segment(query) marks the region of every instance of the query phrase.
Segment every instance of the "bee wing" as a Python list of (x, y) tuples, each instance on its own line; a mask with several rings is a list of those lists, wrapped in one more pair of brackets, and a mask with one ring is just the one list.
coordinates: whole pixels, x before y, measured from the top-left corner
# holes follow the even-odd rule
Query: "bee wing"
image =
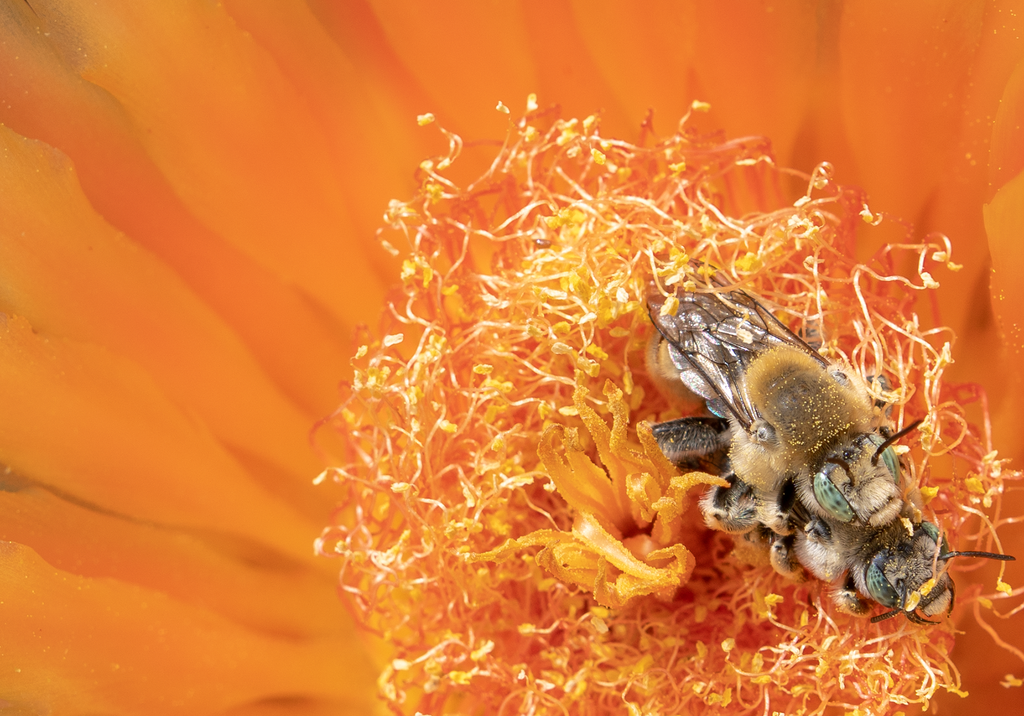
[(725, 292), (682, 292), (677, 295), (679, 306), (674, 315), (661, 313), (666, 298), (656, 291), (648, 299), (648, 308), (652, 322), (669, 345), (669, 354), (682, 382), (692, 391), (707, 401), (709, 410), (722, 417), (734, 416), (746, 430), (760, 415), (740, 387), (746, 367), (755, 356), (769, 349), (781, 346), (794, 347), (811, 355), (825, 366), (826, 361), (777, 319), (760, 303), (742, 291)]

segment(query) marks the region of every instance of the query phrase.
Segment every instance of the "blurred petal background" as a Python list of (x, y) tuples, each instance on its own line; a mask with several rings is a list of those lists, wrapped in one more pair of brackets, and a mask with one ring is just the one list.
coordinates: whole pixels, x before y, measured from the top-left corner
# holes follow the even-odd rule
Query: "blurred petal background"
[[(840, 181), (867, 189), (874, 208), (951, 237), (960, 272), (944, 278), (938, 309), (958, 335), (952, 379), (981, 382), (988, 390), (996, 448), (1020, 464), (1021, 349), (1024, 345), (1024, 10), (1018, 1), (646, 2), (555, 1), (493, 2), (190, 0), (160, 5), (119, 0), (0, 0), (0, 461), (5, 467), (0, 495), (0, 704), (7, 713), (211, 714), (364, 713), (374, 708), (376, 664), (335, 594), (336, 563), (314, 558), (311, 545), (335, 504), (331, 485), (311, 485), (337, 449), (312, 426), (336, 406), (336, 383), (348, 375), (354, 326), (374, 323), (398, 269), (373, 236), (389, 199), (411, 194), (416, 164), (447, 144), (436, 128), (417, 126), (416, 115), (427, 111), (469, 143), (503, 138), (507, 119), (493, 108), (501, 100), (518, 113), (531, 91), (569, 117), (601, 112), (603, 135), (635, 139), (650, 110), (655, 131), (669, 134), (694, 99), (710, 102), (705, 128), (771, 137), (779, 164), (806, 170), (830, 160)], [(1021, 692), (997, 684), (1022, 664), (970, 623), (954, 654), (972, 699), (943, 702), (945, 710), (1024, 703)], [(1024, 555), (1019, 529), (1004, 548)], [(1011, 495), (1004, 506), (1021, 514), (1021, 500)]]

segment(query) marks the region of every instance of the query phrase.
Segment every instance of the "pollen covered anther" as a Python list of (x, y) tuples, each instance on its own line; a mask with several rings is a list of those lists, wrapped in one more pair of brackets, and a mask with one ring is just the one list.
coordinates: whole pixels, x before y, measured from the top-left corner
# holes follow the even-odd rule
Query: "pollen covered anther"
[[(575, 512), (570, 542), (564, 534), (543, 530), (507, 542), (496, 550), (468, 556), (474, 562), (507, 558), (525, 547), (545, 546), (536, 559), (562, 579), (594, 594), (596, 601), (606, 607), (622, 608), (638, 597), (654, 595), (669, 599), (687, 581), (694, 566), (694, 557), (679, 540), (689, 490), (703, 484), (728, 484), (720, 478), (695, 471), (682, 476), (664, 457), (646, 424), (637, 427), (644, 435), (638, 444), (630, 444), (626, 435), (628, 412), (622, 392), (608, 382), (605, 391), (614, 420), (611, 430), (586, 402), (586, 390), (579, 382), (574, 393), (574, 404), (587, 429), (605, 468), (594, 465), (576, 437), (565, 441), (560, 426), (550, 426), (540, 439), (539, 458), (558, 492)], [(623, 534), (640, 533), (647, 529), (651, 535), (642, 541), (624, 541)]]

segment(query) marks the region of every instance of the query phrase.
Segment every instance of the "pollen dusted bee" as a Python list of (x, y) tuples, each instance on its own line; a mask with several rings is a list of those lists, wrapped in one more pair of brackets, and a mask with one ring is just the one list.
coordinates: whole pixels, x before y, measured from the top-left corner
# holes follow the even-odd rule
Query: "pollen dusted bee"
[(876, 620), (903, 612), (914, 622), (927, 622), (916, 610), (930, 617), (953, 607), (953, 582), (945, 572), (945, 561), (957, 555), (1014, 559), (990, 553), (949, 551), (936, 526), (922, 520), (920, 492), (904, 480), (893, 444), (917, 426), (918, 422), (893, 434), (885, 409), (872, 398), (867, 381), (843, 361), (827, 361), (746, 292), (722, 290), (722, 284), (709, 284), (701, 292), (679, 292), (676, 311), (664, 310), (669, 298), (654, 290), (647, 302), (656, 331), (647, 354), (650, 372), (672, 392), (683, 386), (704, 399), (713, 417), (688, 417), (655, 425), (653, 431), (664, 454), (679, 465), (717, 469), (730, 486), (710, 488), (700, 502), (708, 527), (736, 534), (738, 548), (766, 552), (774, 569), (791, 578), (800, 578), (801, 568), (832, 584), (833, 601), (844, 611), (863, 615), (868, 609), (861, 595), (891, 609)]

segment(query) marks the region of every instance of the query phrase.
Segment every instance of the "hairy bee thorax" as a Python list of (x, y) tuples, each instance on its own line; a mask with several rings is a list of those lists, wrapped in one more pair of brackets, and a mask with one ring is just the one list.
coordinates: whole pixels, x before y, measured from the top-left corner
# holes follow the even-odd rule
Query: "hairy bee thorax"
[(775, 429), (783, 448), (798, 451), (808, 457), (820, 455), (844, 436), (852, 432), (863, 432), (870, 429), (871, 404), (865, 390), (859, 390), (847, 372), (838, 370), (823, 370), (821, 365), (804, 352), (789, 347), (773, 349), (758, 356), (751, 364), (745, 375), (747, 391), (761, 408), (762, 415)]
[(853, 434), (872, 430), (872, 405), (866, 389), (848, 372), (835, 365), (826, 369), (809, 355), (795, 348), (779, 347), (757, 355), (744, 373), (744, 392), (762, 415), (747, 431), (736, 430), (733, 440), (733, 450), (741, 457), (733, 463), (753, 467), (743, 478), (759, 488), (777, 481), (778, 477), (808, 464), (820, 462), (829, 449)]

